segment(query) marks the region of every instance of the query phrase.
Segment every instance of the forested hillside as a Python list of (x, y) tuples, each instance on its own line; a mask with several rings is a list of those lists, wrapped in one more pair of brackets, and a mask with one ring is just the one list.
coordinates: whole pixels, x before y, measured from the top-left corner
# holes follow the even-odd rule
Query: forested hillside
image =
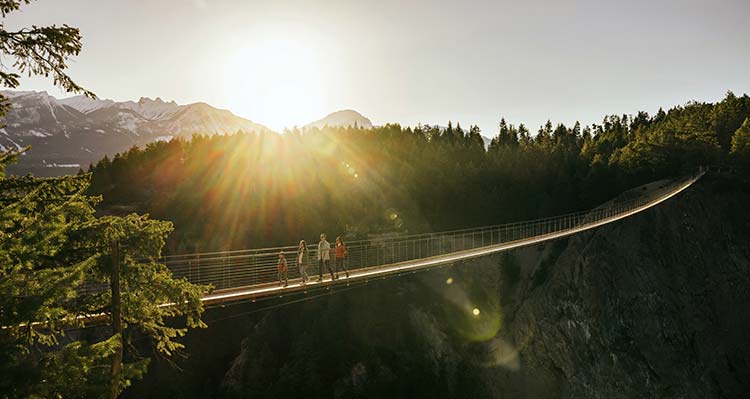
[(594, 206), (626, 188), (662, 177), (677, 175), (706, 164), (744, 166), (750, 159), (750, 97), (729, 94), (717, 104), (693, 102), (651, 115), (645, 112), (605, 117), (602, 123), (586, 126), (545, 123), (534, 135), (523, 125), (514, 126), (501, 119), (497, 136), (485, 151), (478, 127), (463, 128), (450, 122), (447, 129), (426, 126), (407, 128), (394, 124), (369, 129), (353, 128), (330, 128), (274, 133), (203, 136), (149, 144), (145, 149), (137, 148), (90, 166), (93, 176), (90, 194), (103, 194), (103, 211), (134, 210), (176, 223), (169, 247), (170, 252), (198, 251), (291, 244), (302, 238), (312, 238), (322, 230), (333, 236), (346, 232), (351, 236), (388, 232), (419, 232), (492, 224), (570, 212)]

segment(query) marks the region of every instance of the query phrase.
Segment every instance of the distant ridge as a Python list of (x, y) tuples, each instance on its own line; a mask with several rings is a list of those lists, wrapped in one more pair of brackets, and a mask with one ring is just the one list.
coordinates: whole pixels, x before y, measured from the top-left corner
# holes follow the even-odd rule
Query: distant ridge
[(350, 109), (347, 109), (334, 112), (329, 114), (323, 118), (305, 125), (302, 129), (321, 128), (326, 126), (335, 127), (344, 127), (355, 126), (370, 130), (373, 126), (369, 119), (358, 112)]

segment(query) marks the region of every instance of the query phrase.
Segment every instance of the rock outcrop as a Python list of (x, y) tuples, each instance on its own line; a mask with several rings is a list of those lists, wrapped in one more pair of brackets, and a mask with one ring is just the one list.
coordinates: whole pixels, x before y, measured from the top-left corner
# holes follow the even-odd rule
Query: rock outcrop
[(522, 397), (533, 387), (548, 392), (551, 397), (649, 398), (653, 397), (706, 398), (742, 398), (750, 392), (750, 343), (746, 333), (750, 328), (750, 230), (749, 193), (734, 180), (709, 176), (688, 191), (650, 211), (571, 239), (549, 270), (544, 283), (523, 291), (507, 329), (502, 334), (518, 347), (521, 361), (516, 383), (503, 391)]

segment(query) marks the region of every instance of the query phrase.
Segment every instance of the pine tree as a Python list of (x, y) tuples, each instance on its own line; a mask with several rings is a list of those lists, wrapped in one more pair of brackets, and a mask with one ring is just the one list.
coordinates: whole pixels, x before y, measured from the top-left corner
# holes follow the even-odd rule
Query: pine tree
[(553, 130), (551, 120), (548, 120), (545, 124), (539, 128), (537, 136), (535, 138), (535, 142), (537, 146), (548, 151), (552, 150), (553, 144), (552, 134)]
[[(94, 93), (85, 89), (77, 84), (65, 71), (69, 59), (79, 54), (82, 48), (80, 30), (64, 24), (60, 26), (55, 25), (43, 27), (34, 26), (14, 31), (6, 30), (4, 24), (0, 24), (0, 52), (5, 57), (14, 61), (10, 63), (4, 62), (0, 65), (0, 84), (6, 87), (15, 88), (19, 86), (20, 74), (52, 76), (54, 84), (59, 86), (69, 92), (83, 93), (90, 97), (95, 97)], [(0, 15), (3, 19), (10, 13), (16, 11), (24, 4), (28, 4), (33, 0), (0, 0)], [(6, 96), (0, 94), (0, 116), (11, 108)], [(15, 69), (8, 72), (7, 66), (11, 66)]]
[(502, 117), (499, 126), (499, 132), (497, 138), (497, 142), (499, 146), (505, 147), (509, 146), (514, 147), (518, 145), (518, 132), (512, 124), (510, 127)]
[[(146, 216), (109, 217), (95, 218), (94, 207), (100, 199), (83, 194), (90, 184), (91, 175), (82, 173), (57, 178), (5, 177), (5, 168), (27, 149), (0, 153), (0, 329), (0, 397), (116, 397), (131, 381), (144, 373), (149, 359), (126, 363), (122, 352), (130, 332), (138, 331), (152, 340), (156, 352), (168, 356), (183, 347), (173, 339), (185, 334), (187, 328), (204, 327), (200, 319), (202, 308), (201, 297), (209, 288), (172, 279), (168, 269), (158, 262), (165, 238), (172, 228), (170, 223), (151, 220)], [(20, 74), (52, 76), (55, 84), (70, 92), (81, 92), (94, 98), (94, 94), (77, 85), (65, 72), (69, 57), (77, 55), (81, 48), (79, 30), (68, 26), (33, 27), (9, 32), (0, 23), (0, 54), (13, 60), (14, 73), (5, 69), (6, 63), (0, 64), (0, 84), (13, 88), (19, 85)], [(113, 333), (99, 342), (65, 341), (66, 329), (83, 327), (88, 315), (112, 326)], [(0, 0), (0, 15), (4, 17), (32, 0)], [(184, 316), (185, 324), (183, 328), (166, 326), (166, 318)], [(0, 95), (0, 117), (9, 109), (6, 97)]]
[(731, 154), (734, 158), (736, 160), (744, 164), (750, 164), (750, 118), (746, 118), (742, 124), (734, 133), (731, 140)]
[[(93, 199), (82, 195), (88, 177), (71, 176), (58, 179), (6, 178), (0, 175), (0, 221), (2, 225), (0, 232), (0, 321), (3, 331), (0, 335), (0, 392), (5, 392), (10, 397), (25, 397), (46, 392), (44, 387), (58, 384), (60, 391), (71, 388), (65, 378), (56, 378), (64, 374), (63, 370), (48, 367), (54, 365), (74, 369), (76, 364), (86, 364), (87, 360), (79, 359), (79, 351), (69, 345), (58, 351), (49, 351), (49, 347), (56, 346), (66, 327), (78, 327), (75, 289), (95, 266), (96, 258), (84, 256), (70, 258), (62, 255), (69, 244), (69, 234), (78, 226), (93, 218)], [(94, 363), (106, 357), (106, 344), (90, 348), (87, 358)], [(7, 152), (0, 159), (1, 169), (17, 157), (19, 153)], [(33, 323), (42, 323), (42, 328), (35, 327)], [(62, 356), (72, 361), (61, 361)], [(42, 384), (46, 379), (50, 384)]]
[(529, 131), (523, 123), (520, 123), (518, 129), (519, 143), (526, 147), (530, 146), (532, 144), (532, 140), (530, 136)]
[(479, 149), (483, 151), (485, 147), (484, 140), (481, 135), (481, 129), (475, 125), (470, 126), (468, 135), (467, 135), (470, 148)]
[[(204, 327), (199, 317), (202, 311), (201, 296), (207, 291), (206, 287), (194, 286), (183, 280), (173, 280), (167, 267), (157, 262), (166, 236), (171, 230), (171, 223), (151, 220), (144, 216), (111, 217), (95, 218), (94, 209), (97, 199), (84, 195), (91, 175), (85, 174), (51, 179), (0, 177), (0, 222), (0, 325), (4, 326), (0, 340), (0, 392), (9, 392), (9, 396), (46, 396), (87, 397), (94, 390), (114, 385), (117, 393), (145, 371), (148, 360), (122, 365), (113, 382), (112, 376), (104, 371), (124, 345), (121, 334), (113, 334), (107, 339), (97, 343), (77, 342), (59, 345), (66, 329), (83, 326), (82, 315), (106, 315), (104, 322), (117, 327), (117, 319), (113, 319), (113, 295), (98, 288), (112, 284), (112, 245), (118, 245), (121, 274), (118, 289), (121, 293), (122, 310), (120, 319), (127, 327), (126, 332), (137, 331), (151, 338), (157, 352), (168, 356), (183, 347), (173, 339), (184, 334), (187, 328)], [(166, 326), (165, 319), (176, 316), (187, 316), (184, 328)], [(3, 169), (18, 153), (6, 153), (0, 160)], [(159, 306), (166, 303), (177, 304), (173, 306)]]

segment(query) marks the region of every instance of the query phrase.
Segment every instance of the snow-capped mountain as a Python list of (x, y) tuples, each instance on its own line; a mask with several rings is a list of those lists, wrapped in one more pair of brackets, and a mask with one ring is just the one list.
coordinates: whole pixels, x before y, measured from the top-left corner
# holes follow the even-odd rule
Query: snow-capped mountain
[(335, 127), (357, 126), (365, 129), (369, 129), (373, 127), (372, 123), (368, 118), (353, 110), (341, 110), (332, 113), (321, 119), (310, 123), (304, 126), (303, 129), (318, 128), (322, 128), (326, 126)]
[(194, 134), (227, 134), (242, 131), (269, 131), (266, 127), (235, 115), (227, 110), (218, 109), (204, 103), (181, 105), (159, 99), (142, 98), (138, 101), (116, 102), (112, 100), (93, 99), (81, 96), (58, 99), (43, 92), (3, 91), (13, 105), (2, 122), (4, 126), (0, 131), (0, 150), (33, 146), (10, 170), (15, 173), (25, 173), (31, 171), (39, 175), (49, 175), (74, 172), (103, 157), (124, 151), (134, 145), (143, 146), (156, 140), (167, 140), (173, 137), (188, 137)]
[[(58, 104), (66, 105), (83, 113), (94, 111), (100, 108), (113, 106), (116, 103), (112, 100), (93, 99), (83, 95), (79, 95), (58, 100)], [(8, 92), (5, 93), (7, 96)]]

